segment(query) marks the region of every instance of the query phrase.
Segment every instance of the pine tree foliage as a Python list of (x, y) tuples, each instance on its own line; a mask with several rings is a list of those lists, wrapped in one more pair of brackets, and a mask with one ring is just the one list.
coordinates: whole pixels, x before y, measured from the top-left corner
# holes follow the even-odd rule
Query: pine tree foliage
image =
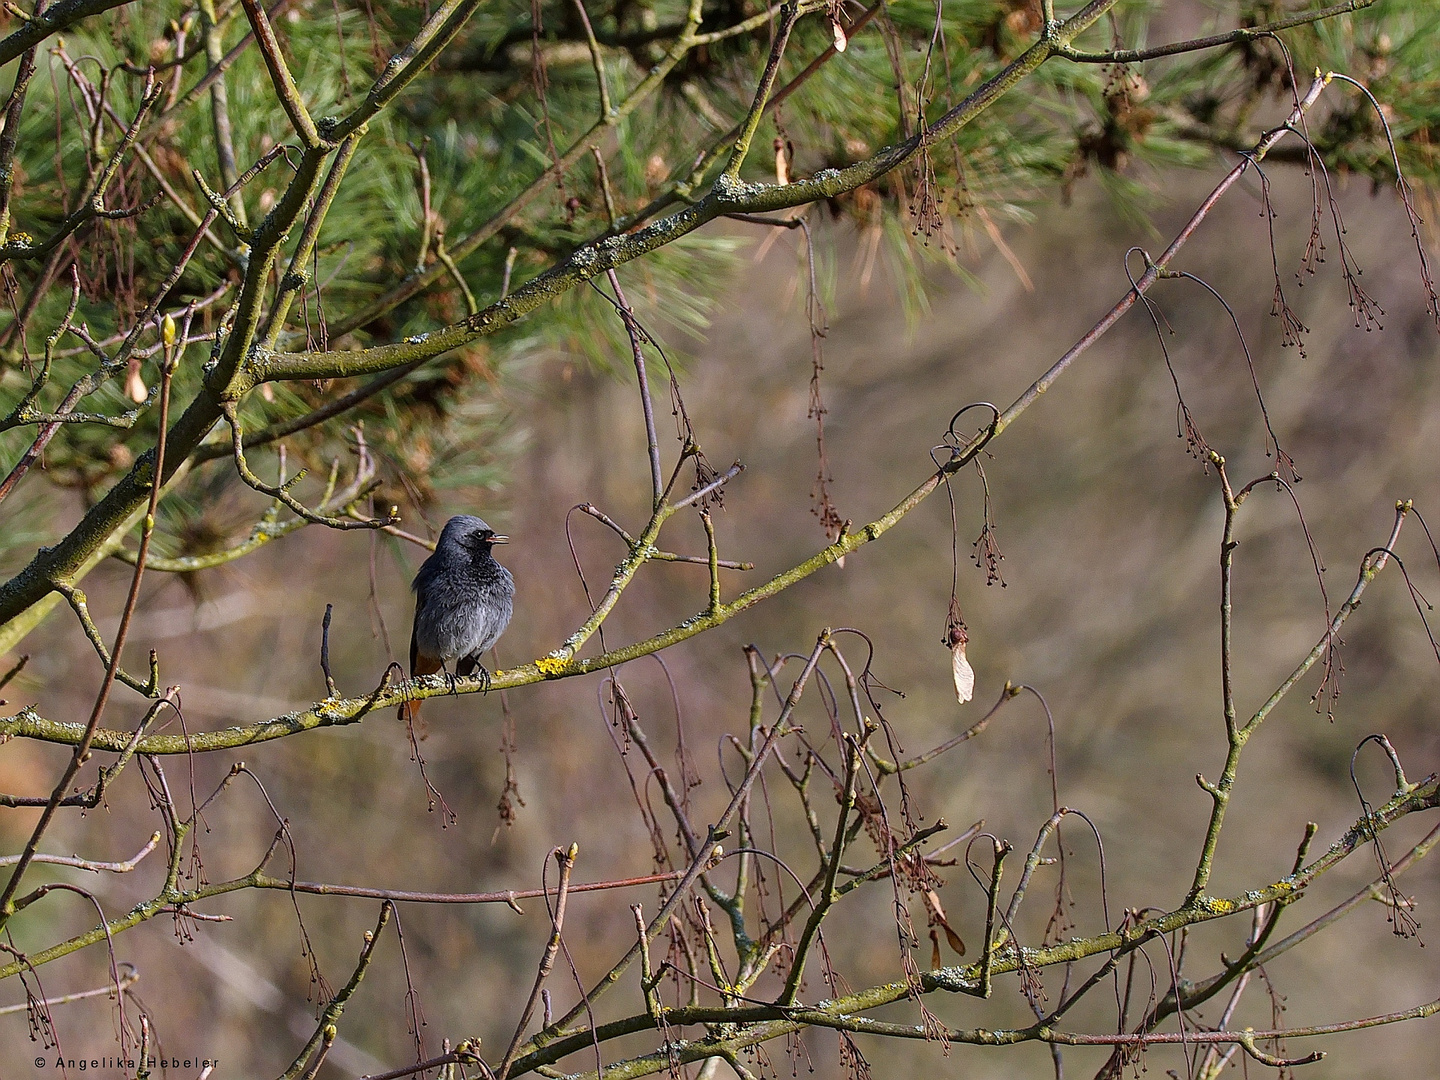
[[(425, 72), (371, 122), (326, 218), (278, 348), (341, 348), (402, 340), (465, 317), (468, 303), (487, 304), (612, 227), (592, 145), (604, 160), (618, 229), (633, 228), (706, 189), (730, 126), (745, 114), (781, 14), (745, 0), (702, 6), (699, 44), (677, 50), (687, 10), (678, 2), (608, 4), (585, 11), (596, 42), (593, 55), (578, 3), (482, 4)], [(7, 299), (0, 336), (0, 413), (11, 413), (32, 388), (47, 337), (64, 319), (73, 272), (80, 294), (73, 322), (103, 344), (128, 333), (181, 255), (211, 191), (278, 151), (229, 201), (239, 224), (252, 226), (274, 210), (301, 153), (258, 50), (243, 46), (217, 81), (208, 57), (232, 51), (250, 31), (241, 4), (123, 4), (43, 38), (16, 125), (2, 252)], [(1310, 135), (1330, 174), (1395, 182), (1382, 114), (1410, 182), (1421, 187), (1436, 176), (1436, 11), (1426, 3), (1386, 0), (1370, 9), (1257, 38), (1137, 64), (1049, 62), (969, 124), (907, 165), (827, 201), (828, 215), (865, 232), (899, 270), (905, 296), (922, 297), (921, 266), (954, 258), (958, 238), (982, 221), (1029, 220), (1040, 206), (1096, 176), (1127, 206), (1143, 206), (1158, 171), (1250, 145), (1314, 68), (1349, 72), (1382, 103), (1379, 113), (1357, 87), (1345, 86)], [(760, 183), (848, 166), (912, 135), (1025, 50), (1043, 26), (1040, 0), (902, 0), (877, 8), (819, 8), (799, 19), (776, 85), (799, 84), (764, 116), (743, 174)], [(337, 457), (351, 463), (360, 426), (381, 475), (380, 502), (426, 503), (437, 485), (494, 485), (504, 479), (508, 417), (501, 389), (526, 361), (559, 349), (604, 365), (625, 354), (624, 329), (594, 290), (573, 288), (521, 323), (436, 359), (340, 416), (285, 439), (288, 466), (322, 478)], [(424, 25), (429, 3), (279, 4), (274, 29), (310, 116), (344, 116), (362, 100), (373, 77)], [(77, 411), (123, 420), (63, 424), (27, 485), (60, 484), (94, 502), (156, 438), (154, 406), (127, 398), (127, 371), (102, 378)], [(664, 245), (630, 268), (642, 320), (703, 335), (711, 283), (730, 266), (731, 240), (711, 229)], [(245, 241), (219, 219), (162, 302), (173, 313), (195, 304), (191, 354), (175, 375), (175, 401), (187, 401), (203, 375), (199, 354), (221, 329), (245, 268)], [(1295, 15), (1294, 4), (1119, 4), (1076, 43), (1095, 52), (1274, 22)], [(247, 431), (295, 420), (357, 387), (355, 379), (268, 383), (239, 403)], [(103, 204), (126, 215), (84, 222), (53, 247), (136, 114), (149, 76), (161, 92), (114, 171)], [(94, 367), (95, 355), (73, 335), (63, 335), (33, 410), (44, 413)], [(2, 544), (14, 568), (36, 536), (34, 499), (14, 501)], [(168, 498), (159, 543), (171, 554), (193, 553), (183, 515)], [(158, 328), (141, 327), (138, 380), (155, 389)], [(0, 435), (0, 461), (16, 462), (36, 430), (13, 420)], [(482, 229), (487, 238), (444, 269), (451, 249)], [(599, 125), (598, 62), (615, 122)], [(423, 287), (395, 303), (396, 287), (428, 271)], [(256, 462), (277, 476), (272, 446)]]

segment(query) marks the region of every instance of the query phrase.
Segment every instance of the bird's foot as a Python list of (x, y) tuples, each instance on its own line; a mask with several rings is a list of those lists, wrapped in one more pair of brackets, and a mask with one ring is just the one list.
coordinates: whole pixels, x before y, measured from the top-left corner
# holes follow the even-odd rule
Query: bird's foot
[(485, 667), (477, 665), (475, 673), (475, 677), (479, 679), (482, 693), (488, 693), (491, 687), (491, 675)]
[(458, 690), (457, 677), (447, 669), (444, 669), (444, 676), (448, 692), (451, 696), (458, 696)]

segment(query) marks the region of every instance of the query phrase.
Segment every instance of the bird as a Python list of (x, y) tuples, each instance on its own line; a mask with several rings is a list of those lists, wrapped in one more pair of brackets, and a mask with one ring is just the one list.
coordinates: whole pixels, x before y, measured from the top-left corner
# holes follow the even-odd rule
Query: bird
[[(410, 648), (410, 678), (444, 671), (454, 684), (445, 664), (455, 660), (455, 676), (479, 674), (486, 689), (491, 677), (481, 663), (481, 656), (495, 644), (511, 621), (515, 586), (511, 573), (493, 558), (493, 546), (510, 542), (507, 536), (497, 534), (481, 517), (459, 514), (449, 519), (443, 528), (434, 551), (421, 566), (412, 583), (416, 603)], [(408, 701), (400, 706), (399, 718), (411, 723), (418, 717), (420, 701)]]

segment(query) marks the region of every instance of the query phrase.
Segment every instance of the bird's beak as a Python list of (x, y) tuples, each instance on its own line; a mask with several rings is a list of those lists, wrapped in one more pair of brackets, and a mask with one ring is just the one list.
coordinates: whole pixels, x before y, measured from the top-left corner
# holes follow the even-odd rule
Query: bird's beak
[(505, 535), (495, 535), (489, 538), (489, 542), (493, 544), (508, 544), (510, 538)]

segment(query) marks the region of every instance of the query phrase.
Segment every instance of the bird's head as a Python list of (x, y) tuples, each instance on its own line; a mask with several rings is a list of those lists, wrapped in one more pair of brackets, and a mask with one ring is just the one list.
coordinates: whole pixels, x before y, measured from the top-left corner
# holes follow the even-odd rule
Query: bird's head
[(468, 515), (457, 515), (449, 520), (442, 531), (439, 544), (449, 546), (457, 545), (477, 555), (489, 553), (493, 545), (509, 543), (509, 537), (497, 533), (481, 518)]

